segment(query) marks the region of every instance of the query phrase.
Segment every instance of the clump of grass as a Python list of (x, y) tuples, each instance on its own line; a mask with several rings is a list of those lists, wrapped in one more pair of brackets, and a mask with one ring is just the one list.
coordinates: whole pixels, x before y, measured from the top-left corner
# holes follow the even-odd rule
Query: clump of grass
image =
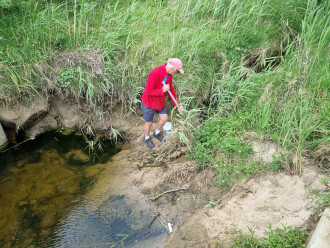
[(270, 224), (269, 230), (264, 233), (268, 236), (258, 240), (255, 236), (255, 233), (252, 228), (249, 228), (249, 234), (246, 234), (239, 230), (235, 232), (232, 243), (230, 247), (233, 248), (246, 248), (250, 247), (259, 248), (275, 248), (279, 247), (298, 248), (303, 248), (307, 246), (306, 241), (308, 234), (307, 232), (303, 231), (296, 227), (284, 226), (281, 228), (272, 229), (272, 227)]
[(254, 172), (254, 168), (255, 164), (251, 164), (245, 163), (246, 159), (252, 154), (252, 148), (247, 142), (240, 137), (249, 126), (251, 116), (247, 115), (244, 111), (238, 111), (235, 115), (225, 116), (215, 119), (211, 119), (206, 122), (206, 124), (199, 129), (194, 138), (194, 146), (190, 153), (190, 157), (196, 160), (199, 166), (209, 166), (215, 169), (219, 178), (219, 186), (225, 186), (241, 175), (249, 175)]

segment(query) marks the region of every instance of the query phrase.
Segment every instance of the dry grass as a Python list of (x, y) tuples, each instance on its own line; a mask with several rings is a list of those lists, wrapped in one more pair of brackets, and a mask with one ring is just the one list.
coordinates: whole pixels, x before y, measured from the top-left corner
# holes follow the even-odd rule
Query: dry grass
[(314, 151), (314, 159), (316, 163), (322, 169), (329, 173), (330, 171), (330, 147), (329, 143), (322, 143), (318, 145)]

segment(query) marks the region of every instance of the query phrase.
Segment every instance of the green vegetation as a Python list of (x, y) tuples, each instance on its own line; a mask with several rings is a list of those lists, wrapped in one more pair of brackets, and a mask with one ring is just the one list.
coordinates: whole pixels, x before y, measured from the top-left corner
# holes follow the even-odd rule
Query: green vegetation
[(247, 158), (252, 154), (252, 147), (242, 138), (245, 128), (248, 127), (252, 117), (247, 113), (243, 111), (237, 111), (237, 112), (224, 118), (214, 119), (209, 119), (204, 126), (201, 127), (195, 137), (195, 144), (193, 148), (190, 152), (190, 156), (197, 161), (198, 166), (202, 166), (207, 165), (213, 167), (217, 172), (219, 179), (219, 186), (225, 186), (233, 180), (245, 175), (251, 175), (255, 170), (258, 164), (252, 161), (246, 162)]
[(309, 188), (309, 194), (310, 200), (309, 204), (313, 211), (314, 215), (318, 215), (322, 213), (326, 208), (330, 206), (330, 179), (326, 178), (323, 178), (321, 181), (322, 185), (324, 185), (324, 189), (322, 191), (311, 188)]
[(276, 228), (274, 231), (271, 226), (270, 224), (268, 231), (264, 233), (268, 236), (258, 240), (254, 235), (254, 231), (249, 227), (250, 234), (245, 234), (238, 230), (233, 238), (232, 245), (229, 247), (236, 248), (275, 248), (279, 247), (296, 248), (302, 248), (307, 247), (306, 240), (308, 236), (308, 232), (302, 231), (298, 228), (294, 228), (290, 226), (283, 226), (283, 228)]
[[(284, 154), (293, 154), (292, 170), (301, 173), (302, 157), (308, 151), (319, 158), (330, 144), (330, 75), (329, 71), (330, 1), (291, 0), (287, 1), (250, 0), (242, 1), (228, 0), (140, 1), (136, 0), (120, 1), (62, 0), (36, 1), (0, 0), (0, 100), (9, 104), (25, 97), (56, 95), (75, 99), (81, 102), (86, 102), (99, 113), (107, 112), (111, 106), (120, 103), (124, 112), (138, 110), (141, 96), (149, 71), (154, 67), (163, 63), (171, 56), (183, 59), (186, 75), (174, 77), (179, 98), (187, 111), (186, 118), (181, 119), (172, 111), (172, 120), (181, 126), (178, 134), (180, 138), (190, 149), (190, 155), (201, 166), (213, 166), (218, 173), (221, 185), (225, 185), (241, 175), (249, 175), (265, 168), (262, 162), (246, 162), (253, 151), (244, 137), (245, 132), (254, 132), (260, 142), (268, 138), (284, 149)], [(270, 168), (280, 169), (282, 165), (278, 159)], [(325, 164), (323, 169), (330, 169)]]

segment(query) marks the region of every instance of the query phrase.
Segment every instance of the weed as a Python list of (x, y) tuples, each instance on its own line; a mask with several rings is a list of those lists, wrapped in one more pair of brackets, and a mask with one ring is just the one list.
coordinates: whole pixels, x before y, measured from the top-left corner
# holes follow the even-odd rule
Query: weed
[(234, 179), (240, 177), (240, 174), (247, 176), (254, 172), (254, 165), (246, 164), (245, 161), (252, 153), (252, 149), (250, 145), (246, 143), (243, 139), (239, 138), (248, 126), (247, 124), (252, 117), (241, 111), (231, 116), (208, 120), (199, 130), (194, 137), (194, 146), (188, 156), (196, 160), (199, 166), (209, 166), (215, 169), (219, 179), (219, 186), (225, 186)]
[(99, 138), (100, 138), (99, 136), (95, 134), (95, 132), (92, 127), (89, 123), (87, 123), (81, 128), (81, 132), (87, 144), (87, 147), (84, 149), (88, 148), (89, 153), (93, 163), (98, 155), (97, 156), (97, 151), (102, 151), (102, 147)]
[(325, 209), (326, 208), (330, 206), (330, 182), (329, 178), (323, 178), (321, 181), (321, 182), (324, 187), (323, 191), (314, 189), (311, 186), (309, 189), (309, 195), (310, 199), (309, 204), (314, 214), (314, 215), (318, 215), (322, 213)]
[(283, 228), (275, 228), (277, 229), (273, 230), (270, 224), (269, 229), (270, 230), (264, 233), (268, 235), (268, 237), (264, 238), (263, 237), (264, 244), (268, 247), (306, 247), (306, 239), (308, 235), (308, 233), (299, 229), (300, 228), (288, 226), (283, 226)]
[(70, 68), (68, 67), (62, 71), (61, 72), (60, 74), (61, 76), (58, 80), (61, 85), (61, 87), (65, 87), (63, 88), (69, 87), (72, 83), (72, 81), (74, 77), (75, 68)]
[(266, 165), (266, 169), (268, 170), (275, 171), (281, 170), (285, 164), (285, 160), (284, 160), (287, 155), (283, 153), (279, 153), (281, 154), (277, 156), (273, 156), (273, 158), (272, 162), (271, 162)]
[(208, 200), (210, 208), (211, 207), (212, 208), (216, 206), (217, 205), (217, 201), (215, 201), (215, 200), (211, 198), (212, 199), (205, 199)]
[(255, 237), (255, 233), (253, 229), (249, 227), (249, 234), (245, 234), (239, 230), (235, 231), (235, 234), (233, 238), (232, 245), (229, 247), (236, 248), (238, 247), (243, 248), (275, 248), (279, 247), (298, 248), (302, 248), (307, 246), (306, 241), (308, 234), (307, 232), (303, 231), (296, 227), (287, 226), (283, 226), (280, 228), (272, 229), (272, 226), (270, 224), (269, 230), (264, 233), (268, 236), (259, 240)]
[(255, 233), (252, 228), (249, 228), (249, 232), (250, 232), (248, 235), (243, 233), (242, 231), (238, 230), (235, 231), (233, 239), (233, 244), (229, 247), (234, 248), (234, 247), (237, 248), (237, 247), (244, 248), (260, 248), (263, 246), (259, 243), (261, 242), (255, 237)]
[[(193, 137), (197, 130), (200, 123), (200, 121), (197, 116), (199, 115), (201, 111), (200, 109), (196, 109), (186, 110), (184, 112), (184, 116), (180, 116), (177, 114), (177, 110), (178, 109), (174, 108), (171, 111), (170, 118), (172, 119), (172, 123), (177, 126), (177, 130), (174, 132), (179, 138), (184, 145), (188, 147), (189, 150), (191, 150), (193, 141)], [(189, 104), (190, 99), (186, 99), (186, 101), (184, 101), (184, 106)]]
[(118, 140), (118, 138), (123, 138), (122, 134), (116, 129), (115, 128), (111, 128), (112, 132), (113, 133), (109, 136), (113, 137), (113, 138), (115, 141), (116, 144)]

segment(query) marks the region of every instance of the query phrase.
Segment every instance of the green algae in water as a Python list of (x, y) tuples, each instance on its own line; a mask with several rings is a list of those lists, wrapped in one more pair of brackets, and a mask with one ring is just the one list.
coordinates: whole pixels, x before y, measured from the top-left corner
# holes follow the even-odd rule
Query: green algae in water
[(90, 160), (89, 156), (85, 155), (87, 156), (79, 156), (79, 154), (75, 153), (71, 153), (68, 157), (66, 161), (68, 165), (71, 165), (78, 166), (87, 164)]
[[(146, 200), (132, 187), (123, 193), (122, 189), (127, 187), (129, 179), (121, 172), (121, 165), (117, 163), (105, 164), (118, 150), (111, 141), (102, 140), (103, 152), (98, 150), (91, 159), (84, 137), (71, 132), (63, 137), (60, 132), (49, 132), (32, 141), (27, 142), (15, 149), (10, 150), (0, 156), (0, 219), (0, 247), (138, 247), (162, 247), (167, 237), (167, 231), (160, 221), (154, 221), (153, 212), (149, 209)], [(98, 202), (98, 195), (94, 191), (84, 196), (96, 183), (97, 179), (102, 180), (111, 186), (111, 194), (95, 206), (94, 201)], [(105, 168), (113, 172), (106, 176), (98, 176)]]
[[(102, 140), (103, 151), (96, 151), (92, 155), (86, 148), (87, 144), (82, 136), (77, 135), (73, 132), (68, 132), (65, 136), (60, 132), (53, 131), (42, 134), (35, 139), (22, 144), (17, 147), (0, 154), (0, 216), (1, 220), (0, 227), (0, 247), (26, 247), (45, 236), (50, 235), (55, 231), (59, 221), (68, 214), (81, 197), (83, 193), (92, 188), (96, 180), (98, 171), (101, 171), (111, 156), (118, 152), (114, 142), (107, 140)], [(89, 175), (94, 173), (94, 176), (86, 178), (86, 169), (95, 167), (95, 169), (88, 171)], [(85, 182), (87, 186), (82, 191), (81, 182)]]
[[(109, 158), (118, 152), (119, 150), (115, 145), (114, 141), (110, 140), (103, 139), (98, 139), (98, 141), (93, 143), (94, 149), (91, 149), (90, 145), (86, 139), (81, 135), (77, 135), (77, 133), (72, 132), (62, 135), (62, 130), (54, 132), (50, 132), (44, 135), (52, 136), (57, 142), (58, 148), (57, 148), (60, 154), (64, 154), (69, 152), (72, 150), (80, 150), (84, 154), (89, 156), (89, 163), (93, 164), (100, 163), (104, 163), (108, 162)], [(70, 160), (69, 158), (69, 163), (77, 165), (81, 165), (85, 164), (86, 160), (84, 156), (71, 155)]]

